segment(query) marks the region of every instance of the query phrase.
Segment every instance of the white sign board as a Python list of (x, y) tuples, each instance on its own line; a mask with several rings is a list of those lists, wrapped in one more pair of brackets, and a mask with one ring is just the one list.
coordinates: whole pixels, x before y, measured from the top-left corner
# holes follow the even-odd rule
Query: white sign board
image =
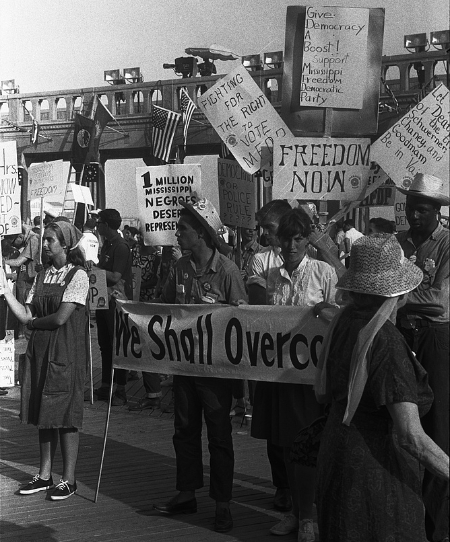
[(199, 107), (244, 170), (250, 173), (256, 173), (264, 164), (262, 156), (264, 146), (272, 149), (274, 138), (282, 138), (292, 134), (268, 99), (250, 75), (244, 66), (238, 66), (197, 99)]
[(89, 306), (91, 310), (104, 309), (108, 309), (108, 294), (106, 276), (106, 270), (96, 268), (89, 272)]
[(394, 211), (396, 227), (397, 232), (405, 231), (409, 229), (409, 224), (406, 217), (405, 207), (406, 205), (406, 195), (397, 190), (396, 190), (394, 207)]
[(14, 375), (15, 363), (14, 330), (7, 330), (5, 338), (0, 341), (0, 387), (13, 387), (15, 384)]
[(220, 217), (223, 224), (230, 226), (236, 226), (253, 229), (256, 225), (255, 218), (255, 195), (256, 189), (255, 178), (250, 174), (244, 171), (236, 161), (222, 159), (218, 158), (218, 165), (219, 194), (220, 208)]
[(75, 183), (71, 183), (71, 187), (74, 201), (80, 203), (93, 206), (94, 205), (91, 193), (89, 187), (79, 185)]
[(450, 144), (449, 91), (442, 83), (409, 111), (374, 143), (371, 150), (371, 159), (377, 162), (398, 186), (408, 189), (416, 173), (427, 173), (447, 180), (449, 176), (449, 148)]
[(4, 235), (21, 233), (22, 229), (20, 206), (20, 197), (21, 191), (18, 180), (17, 150), (15, 141), (10, 141), (6, 142), (0, 142), (0, 235)]
[(291, 137), (275, 141), (273, 158), (274, 166), (273, 199), (335, 200), (348, 201), (357, 200), (363, 194), (368, 182), (370, 167), (370, 139), (320, 138), (297, 138)]
[(58, 201), (65, 195), (66, 184), (63, 173), (63, 160), (56, 160), (58, 161), (45, 162), (32, 164), (28, 170), (28, 190), (27, 199), (30, 200), (44, 197), (48, 201)]
[(164, 166), (136, 167), (137, 210), (144, 237), (144, 245), (176, 245), (176, 228), (180, 211), (183, 207), (180, 202), (194, 204), (200, 196), (201, 186), (201, 168), (199, 164), (169, 164)]
[(302, 71), (300, 90), (300, 106), (361, 109), (363, 105), (363, 97), (367, 67), (367, 46), (369, 15), (369, 9), (359, 8), (308, 6), (306, 10)]

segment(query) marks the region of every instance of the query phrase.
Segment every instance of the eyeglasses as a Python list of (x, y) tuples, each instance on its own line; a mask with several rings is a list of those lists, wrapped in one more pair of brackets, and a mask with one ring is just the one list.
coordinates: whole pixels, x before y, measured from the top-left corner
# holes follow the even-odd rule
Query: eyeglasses
[(100, 220), (97, 220), (96, 223), (97, 225), (102, 224), (106, 223)]

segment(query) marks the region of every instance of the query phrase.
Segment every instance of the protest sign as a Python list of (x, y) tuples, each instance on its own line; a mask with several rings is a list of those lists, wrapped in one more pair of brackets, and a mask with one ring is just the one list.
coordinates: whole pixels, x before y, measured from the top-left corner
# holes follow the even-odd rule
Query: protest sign
[(106, 270), (96, 268), (89, 272), (89, 306), (91, 310), (104, 309), (109, 309), (108, 298), (108, 294), (106, 276)]
[(57, 203), (64, 196), (66, 188), (66, 184), (63, 173), (63, 160), (56, 160), (56, 161), (37, 163), (30, 166), (28, 172), (28, 190), (27, 199), (30, 200), (45, 197), (47, 202), (53, 200)]
[(366, 74), (368, 29), (369, 25), (369, 10), (362, 8), (329, 7), (307, 6), (306, 9), (302, 72), (300, 88), (300, 106), (361, 109), (363, 104)]
[(6, 142), (0, 142), (0, 235), (5, 235), (21, 233), (22, 229), (20, 206), (20, 188), (18, 180), (17, 150), (15, 140)]
[(218, 165), (219, 195), (221, 221), (226, 225), (254, 229), (256, 225), (255, 216), (256, 183), (254, 176), (244, 171), (236, 161), (222, 159), (218, 158)]
[(168, 374), (175, 374), (312, 384), (324, 334), (328, 325), (324, 320), (316, 318), (311, 307), (274, 306), (180, 305), (148, 304), (118, 301), (115, 314), (114, 367)]
[(14, 372), (15, 368), (14, 341), (14, 330), (7, 330), (4, 340), (0, 340), (0, 387), (12, 387), (15, 385)]
[(75, 202), (93, 206), (94, 205), (91, 193), (89, 187), (79, 185), (75, 183), (70, 183), (71, 188), (72, 192), (73, 198)]
[(199, 164), (169, 164), (164, 166), (136, 167), (136, 182), (138, 210), (140, 223), (143, 225), (144, 245), (176, 245), (176, 228), (180, 211), (183, 207), (180, 202), (194, 204), (200, 196), (201, 186), (201, 168)]
[(360, 203), (360, 207), (373, 206), (393, 206), (395, 201), (396, 191), (395, 183), (390, 178), (380, 167), (377, 163), (372, 162), (370, 170), (368, 182), (366, 190), (364, 194), (365, 196)]
[(416, 173), (427, 173), (448, 180), (449, 162), (450, 125), (449, 116), (449, 91), (442, 83), (409, 111), (373, 144), (371, 150), (371, 159), (377, 162), (397, 185), (408, 190)]
[(394, 211), (396, 227), (396, 232), (405, 231), (409, 229), (409, 224), (406, 217), (405, 207), (406, 205), (406, 195), (397, 190), (396, 190), (394, 207)]
[(132, 266), (132, 283), (133, 297), (133, 301), (139, 301), (140, 297), (140, 293), (142, 277), (141, 268), (137, 266)]
[(367, 185), (370, 167), (370, 139), (298, 138), (290, 137), (275, 141), (273, 150), (274, 170), (273, 199), (337, 200), (346, 201), (353, 201), (359, 199)]
[(274, 137), (282, 138), (290, 135), (290, 131), (262, 91), (247, 71), (244, 66), (238, 66), (198, 98), (198, 105), (225, 144), (244, 170), (253, 174), (264, 166), (262, 158), (262, 147), (272, 148)]

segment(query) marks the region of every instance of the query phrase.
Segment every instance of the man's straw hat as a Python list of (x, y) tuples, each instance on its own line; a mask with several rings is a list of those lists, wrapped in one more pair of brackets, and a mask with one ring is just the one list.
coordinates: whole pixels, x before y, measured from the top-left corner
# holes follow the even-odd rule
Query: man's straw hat
[(445, 190), (444, 182), (440, 179), (434, 176), (428, 174), (418, 173), (415, 176), (408, 190), (397, 186), (397, 190), (407, 195), (412, 196), (426, 198), (436, 201), (441, 205), (448, 206), (450, 202), (450, 199), (448, 193), (448, 185)]

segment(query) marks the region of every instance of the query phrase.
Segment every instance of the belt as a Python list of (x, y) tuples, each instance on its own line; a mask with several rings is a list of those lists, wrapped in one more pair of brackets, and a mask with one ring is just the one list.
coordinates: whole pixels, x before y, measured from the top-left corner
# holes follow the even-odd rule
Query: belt
[(436, 327), (445, 325), (445, 326), (449, 325), (446, 323), (436, 322), (419, 318), (415, 319), (408, 320), (408, 319), (401, 318), (399, 322), (400, 327), (404, 329), (416, 329), (430, 327)]

